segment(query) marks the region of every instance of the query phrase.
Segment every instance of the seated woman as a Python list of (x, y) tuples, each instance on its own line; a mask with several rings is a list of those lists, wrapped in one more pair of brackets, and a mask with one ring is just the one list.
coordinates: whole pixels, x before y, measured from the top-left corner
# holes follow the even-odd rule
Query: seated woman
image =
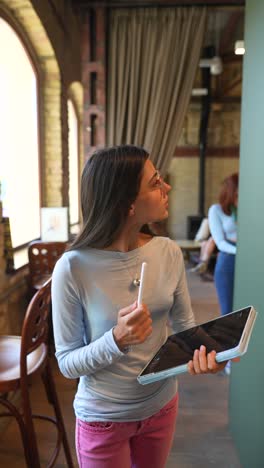
[(215, 242), (212, 236), (211, 236), (206, 240), (202, 241), (201, 246), (200, 254), (198, 264), (189, 271), (193, 272), (203, 274), (207, 271), (209, 262), (213, 253), (215, 252), (216, 246)]
[(190, 269), (190, 271), (202, 275), (206, 273), (212, 256), (216, 249), (216, 245), (211, 235), (209, 227), (209, 223), (208, 218), (205, 217), (202, 221), (200, 226), (196, 234), (195, 240), (200, 242), (200, 254), (196, 262), (196, 266)]

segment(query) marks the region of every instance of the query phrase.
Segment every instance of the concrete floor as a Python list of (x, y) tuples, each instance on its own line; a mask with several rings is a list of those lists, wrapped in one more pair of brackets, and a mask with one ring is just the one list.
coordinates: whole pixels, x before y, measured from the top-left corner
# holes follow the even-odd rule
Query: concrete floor
[[(172, 451), (166, 468), (241, 468), (236, 450), (228, 430), (228, 404), (229, 378), (225, 375), (203, 375), (194, 377), (183, 373), (179, 378), (180, 403), (179, 413)], [(213, 318), (219, 314), (216, 294), (213, 282), (203, 282), (198, 275), (189, 273), (187, 277), (195, 316), (198, 323)]]
[[(229, 377), (222, 375), (206, 375), (193, 377), (185, 374), (179, 377), (180, 399), (179, 413), (173, 447), (166, 468), (241, 468), (238, 457), (228, 430), (228, 399)], [(195, 316), (199, 322), (217, 316), (219, 312), (213, 282), (202, 282), (200, 277), (194, 274), (188, 274), (188, 280)], [(15, 423), (11, 423), (8, 429), (0, 438), (0, 468), (21, 468), (25, 467), (21, 442)], [(60, 375), (55, 367), (54, 373), (56, 378), (56, 383), (74, 459), (77, 467), (74, 445), (74, 416), (72, 406), (72, 402), (77, 382), (65, 379)], [(52, 449), (55, 437), (55, 430), (46, 423), (37, 424), (38, 437), (43, 467), (47, 459), (47, 455)], [(53, 414), (45, 400), (40, 380), (36, 380), (32, 388), (32, 396), (34, 411), (46, 414)], [(63, 453), (61, 453), (55, 467), (61, 468), (66, 466)]]

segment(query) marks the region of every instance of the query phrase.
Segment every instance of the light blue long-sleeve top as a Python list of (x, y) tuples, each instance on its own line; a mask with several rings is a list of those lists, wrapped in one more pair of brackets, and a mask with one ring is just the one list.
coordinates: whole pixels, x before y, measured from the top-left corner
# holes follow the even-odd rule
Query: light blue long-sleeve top
[[(52, 280), (52, 308), (56, 354), (61, 372), (68, 378), (80, 378), (74, 404), (76, 416), (85, 421), (126, 421), (141, 420), (152, 415), (161, 409), (177, 392), (177, 383), (175, 377), (146, 385), (138, 384), (137, 377), (146, 364), (166, 339), (168, 331), (167, 323), (169, 318), (175, 331), (180, 331), (195, 324), (186, 282), (184, 264), (181, 251), (174, 241), (167, 238), (154, 237), (146, 245), (125, 253), (90, 248), (66, 252), (56, 264)], [(126, 353), (121, 352), (115, 342), (112, 331), (117, 321), (117, 314), (120, 309), (131, 304), (137, 299), (138, 288), (132, 285), (135, 274), (140, 272), (142, 262), (148, 262), (143, 301), (148, 305), (153, 321), (153, 332), (144, 343), (134, 346)]]
[(220, 204), (214, 204), (209, 208), (208, 217), (210, 231), (218, 249), (222, 252), (232, 254), (236, 254), (236, 246), (231, 243), (236, 243), (237, 239), (237, 225), (233, 216), (231, 215), (227, 215), (224, 213)]

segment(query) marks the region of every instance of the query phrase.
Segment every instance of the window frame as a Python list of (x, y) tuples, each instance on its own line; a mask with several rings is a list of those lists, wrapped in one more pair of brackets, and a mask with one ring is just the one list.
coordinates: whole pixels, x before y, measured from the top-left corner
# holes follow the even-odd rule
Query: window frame
[(77, 156), (78, 162), (77, 166), (78, 176), (78, 187), (77, 191), (78, 203), (78, 221), (70, 224), (70, 202), (69, 191), (70, 185), (69, 187), (70, 181), (70, 167), (69, 160), (70, 156), (69, 149), (69, 139), (70, 129), (68, 124), (68, 196), (69, 204), (68, 202), (69, 208), (69, 229), (70, 233), (75, 233), (75, 227), (78, 231), (78, 227), (80, 224), (81, 215), (80, 204), (80, 180), (81, 160), (80, 162), (81, 155), (80, 146), (81, 130), (80, 115), (79, 117), (78, 107), (75, 101), (73, 94), (69, 91), (67, 98), (67, 106), (68, 122), (69, 124), (68, 101), (70, 101), (73, 106), (75, 113), (77, 121), (77, 149), (78, 153)]
[[(37, 131), (38, 153), (38, 161), (39, 193), (39, 199), (40, 203), (39, 208), (39, 223), (40, 225), (41, 209), (43, 205), (44, 193), (44, 184), (45, 182), (43, 176), (44, 165), (43, 154), (43, 149), (44, 136), (42, 131), (43, 125), (44, 98), (42, 93), (44, 80), (44, 73), (33, 46), (29, 38), (24, 30), (17, 20), (6, 10), (0, 6), (0, 16), (13, 30), (20, 40), (22, 45), (34, 71), (36, 79), (36, 91), (37, 113)], [(29, 243), (37, 239), (30, 239), (29, 241), (12, 249), (13, 258), (17, 252), (21, 252), (26, 249)], [(26, 264), (14, 268), (15, 271), (22, 269)]]

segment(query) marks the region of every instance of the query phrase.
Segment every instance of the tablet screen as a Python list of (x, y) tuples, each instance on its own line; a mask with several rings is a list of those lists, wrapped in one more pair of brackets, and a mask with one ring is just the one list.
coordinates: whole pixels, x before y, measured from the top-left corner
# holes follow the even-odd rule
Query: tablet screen
[(181, 332), (170, 335), (164, 344), (155, 355), (148, 365), (143, 371), (141, 375), (158, 372), (188, 363), (193, 357), (194, 351), (202, 345), (206, 346), (207, 353), (213, 350), (220, 352), (235, 348), (239, 343), (251, 309), (251, 306), (237, 311), (191, 328)]

